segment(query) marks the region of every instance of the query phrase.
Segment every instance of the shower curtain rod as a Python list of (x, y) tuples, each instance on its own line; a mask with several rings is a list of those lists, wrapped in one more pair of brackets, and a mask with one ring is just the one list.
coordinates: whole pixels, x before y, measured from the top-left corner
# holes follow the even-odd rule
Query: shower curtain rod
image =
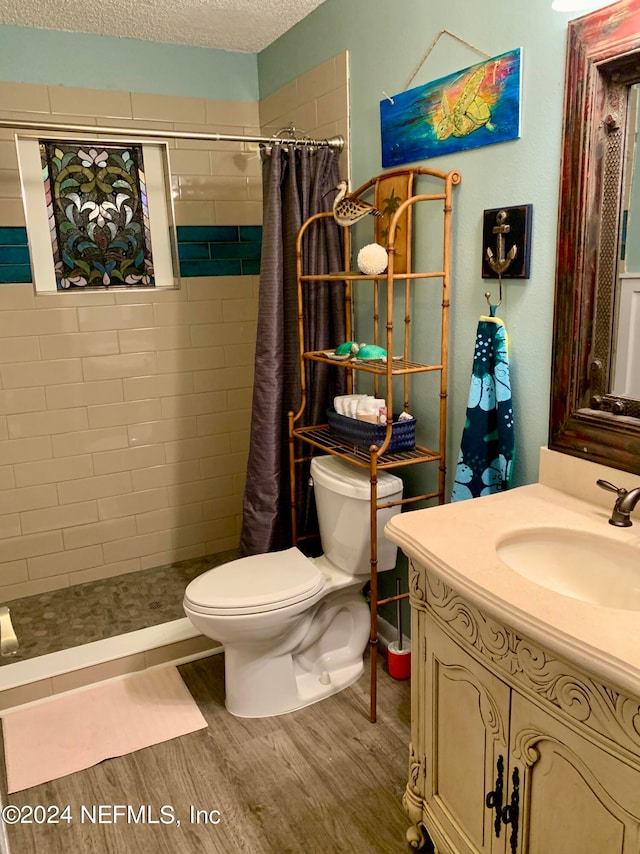
[[(102, 134), (110, 134), (160, 139), (186, 139), (221, 142), (247, 142), (273, 145), (279, 143), (315, 147), (327, 147), (340, 151), (344, 149), (345, 140), (340, 134), (326, 139), (316, 139), (274, 136), (270, 137), (196, 132), (188, 133), (176, 131), (159, 131), (144, 129), (105, 127), (89, 125), (37, 122), (0, 118), (0, 127), (24, 130), (34, 130), (40, 133), (52, 132)], [(277, 133), (285, 133), (291, 129), (285, 129)]]

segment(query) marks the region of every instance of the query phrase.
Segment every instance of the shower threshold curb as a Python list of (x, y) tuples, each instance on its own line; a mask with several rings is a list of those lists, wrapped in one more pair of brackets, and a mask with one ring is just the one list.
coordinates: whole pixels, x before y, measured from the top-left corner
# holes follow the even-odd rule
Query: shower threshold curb
[(0, 713), (16, 707), (114, 677), (143, 670), (160, 665), (180, 664), (222, 652), (222, 645), (201, 635), (185, 617), (165, 624), (146, 628), (91, 643), (3, 666), (0, 670)]

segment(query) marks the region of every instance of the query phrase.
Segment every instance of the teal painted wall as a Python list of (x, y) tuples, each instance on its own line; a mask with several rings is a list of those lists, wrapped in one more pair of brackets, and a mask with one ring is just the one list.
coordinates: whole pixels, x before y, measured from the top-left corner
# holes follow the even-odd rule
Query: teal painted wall
[(0, 25), (0, 79), (7, 81), (51, 85), (241, 101), (257, 101), (259, 96), (256, 55), (195, 47), (154, 43), (148, 41)]
[[(450, 31), (492, 57), (521, 46), (523, 53), (522, 127), (520, 139), (444, 157), (437, 157), (419, 164), (446, 171), (455, 168), (463, 178), (454, 195), (452, 306), (450, 344), (448, 473), (450, 489), (464, 424), (477, 321), (488, 309), (483, 295), (491, 280), (481, 279), (482, 210), (521, 204), (533, 204), (531, 279), (505, 283), (500, 311), (508, 331), (517, 428), (516, 486), (537, 480), (539, 447), (547, 442), (547, 433), (564, 79), (566, 26), (570, 16), (551, 11), (551, 0), (515, 0), (507, 7), (499, 0), (447, 0), (405, 0), (392, 4), (385, 0), (328, 0), (258, 56), (258, 68), (262, 98), (340, 51), (349, 50), (350, 78), (352, 186), (358, 186), (381, 171), (379, 105), (384, 91), (390, 95), (402, 91), (440, 30)], [(408, 88), (421, 85), (481, 61), (482, 55), (446, 34), (441, 37)], [(417, 304), (413, 317), (413, 337), (418, 346), (432, 334), (435, 313)], [(417, 421), (428, 419), (434, 402), (416, 400)], [(357, 301), (359, 319), (369, 314), (366, 298)], [(424, 256), (420, 238), (416, 243), (418, 265)]]

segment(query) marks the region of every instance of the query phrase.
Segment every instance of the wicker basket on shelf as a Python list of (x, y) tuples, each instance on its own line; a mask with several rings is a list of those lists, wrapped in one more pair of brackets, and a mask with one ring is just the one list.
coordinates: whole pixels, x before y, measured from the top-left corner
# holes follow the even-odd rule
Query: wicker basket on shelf
[[(343, 441), (348, 442), (366, 450), (372, 445), (379, 447), (383, 444), (386, 434), (386, 425), (380, 425), (341, 415), (332, 409), (328, 409), (327, 414), (328, 424), (332, 432)], [(388, 453), (415, 449), (415, 429), (416, 419), (412, 417), (408, 419), (397, 420), (398, 416), (394, 416), (392, 427), (392, 435), (389, 446), (386, 450)]]

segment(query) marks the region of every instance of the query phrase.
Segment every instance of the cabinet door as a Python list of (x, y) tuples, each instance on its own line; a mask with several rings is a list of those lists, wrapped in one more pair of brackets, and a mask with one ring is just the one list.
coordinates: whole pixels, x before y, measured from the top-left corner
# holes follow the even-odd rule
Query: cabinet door
[(496, 836), (494, 824), (499, 807), (501, 776), (506, 793), (508, 726), (510, 690), (507, 685), (487, 671), (443, 632), (429, 620), (427, 635), (426, 725), (430, 734), (426, 747), (427, 763), (425, 821), (439, 851), (452, 851), (458, 854), (494, 854), (505, 851), (505, 831), (499, 826), (500, 836)]
[[(565, 854), (637, 854), (640, 850), (640, 772), (544, 712), (514, 691), (511, 705), (510, 770), (520, 769), (520, 815), (516, 851), (520, 854), (549, 854), (556, 851)], [(507, 853), (513, 850), (508, 838)], [(507, 798), (511, 800), (511, 779)], [(512, 831), (507, 827), (508, 837)]]

